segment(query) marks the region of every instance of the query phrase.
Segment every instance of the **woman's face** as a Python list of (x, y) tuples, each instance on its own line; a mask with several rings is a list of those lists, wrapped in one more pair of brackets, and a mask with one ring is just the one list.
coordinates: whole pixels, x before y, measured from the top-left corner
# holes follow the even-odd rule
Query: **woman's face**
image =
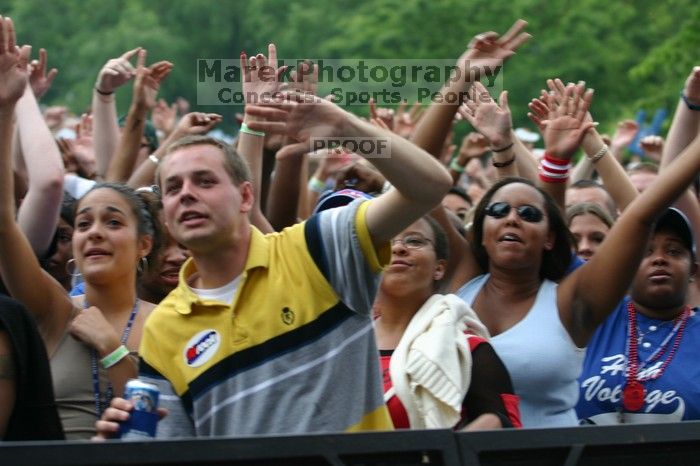
[(580, 258), (587, 261), (594, 255), (607, 235), (610, 229), (599, 217), (591, 213), (584, 213), (574, 217), (571, 221), (569, 228), (576, 241), (577, 253)]
[(121, 278), (135, 273), (140, 257), (147, 255), (151, 245), (150, 237), (138, 237), (138, 223), (131, 206), (122, 195), (113, 189), (101, 188), (92, 191), (82, 198), (77, 209), (73, 239), (73, 254), (79, 269), (87, 282), (98, 283)]
[(536, 189), (528, 185), (516, 182), (505, 185), (495, 192), (487, 207), (486, 215), (484, 219), (482, 245), (486, 249), (490, 264), (506, 268), (522, 268), (534, 266), (538, 268), (541, 262), (543, 251), (553, 249), (556, 234), (549, 229), (549, 223), (545, 211), (544, 198)]
[(153, 296), (162, 299), (177, 286), (179, 277), (179, 272), (182, 265), (189, 256), (189, 252), (175, 241), (173, 237), (166, 230), (166, 242), (160, 250), (154, 263), (149, 265), (148, 270), (139, 280), (140, 286), (147, 291)]
[(66, 264), (72, 257), (72, 246), (73, 226), (67, 223), (63, 218), (59, 218), (56, 234), (57, 238), (56, 245), (56, 250), (53, 255), (49, 258), (46, 270), (61, 283), (70, 281), (70, 277), (66, 269)]
[(661, 230), (654, 233), (648, 245), (644, 256), (632, 283), (630, 294), (635, 301), (648, 308), (658, 310), (673, 309), (684, 304), (689, 284), (697, 269), (690, 252), (679, 235), (673, 232)]
[(387, 295), (402, 296), (418, 292), (429, 295), (433, 293), (435, 282), (443, 278), (445, 270), (445, 261), (437, 259), (435, 249), (435, 239), (431, 226), (424, 220), (419, 220), (407, 228), (394, 238), (391, 245), (392, 254), (390, 264), (384, 270), (381, 284), (381, 288)]

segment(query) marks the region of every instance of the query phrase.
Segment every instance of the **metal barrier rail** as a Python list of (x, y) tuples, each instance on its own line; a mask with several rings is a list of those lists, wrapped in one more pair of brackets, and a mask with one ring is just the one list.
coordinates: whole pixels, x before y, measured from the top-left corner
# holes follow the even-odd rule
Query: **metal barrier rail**
[(615, 465), (675, 465), (700, 464), (700, 421), (686, 423), (549, 429), (531, 429), (460, 433), (444, 430), (290, 436), (268, 436), (128, 442), (112, 441), (101, 443), (79, 442), (24, 442), (0, 443), (0, 466), (125, 465), (232, 465), (337, 466), (502, 465)]

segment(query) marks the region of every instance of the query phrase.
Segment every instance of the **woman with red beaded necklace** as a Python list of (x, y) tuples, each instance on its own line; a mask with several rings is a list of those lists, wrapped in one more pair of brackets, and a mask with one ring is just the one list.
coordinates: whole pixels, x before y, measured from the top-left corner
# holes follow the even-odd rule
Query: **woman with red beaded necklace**
[(690, 225), (686, 217), (677, 209), (668, 209), (657, 224), (643, 260), (634, 278), (629, 294), (594, 334), (588, 347), (580, 382), (580, 396), (576, 410), (583, 423), (601, 424), (665, 422), (700, 419), (700, 365), (696, 364), (696, 348), (693, 342), (700, 340), (700, 324), (695, 310), (686, 305), (689, 285), (694, 279), (697, 269), (695, 246)]

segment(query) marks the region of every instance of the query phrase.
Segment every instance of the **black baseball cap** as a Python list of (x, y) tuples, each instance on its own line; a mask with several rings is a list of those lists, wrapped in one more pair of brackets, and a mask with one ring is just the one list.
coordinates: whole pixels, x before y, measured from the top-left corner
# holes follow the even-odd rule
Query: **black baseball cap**
[(687, 217), (678, 209), (673, 207), (666, 210), (666, 211), (657, 221), (654, 231), (656, 232), (660, 230), (669, 230), (678, 234), (684, 244), (692, 254), (694, 260), (697, 256), (696, 247), (693, 230)]

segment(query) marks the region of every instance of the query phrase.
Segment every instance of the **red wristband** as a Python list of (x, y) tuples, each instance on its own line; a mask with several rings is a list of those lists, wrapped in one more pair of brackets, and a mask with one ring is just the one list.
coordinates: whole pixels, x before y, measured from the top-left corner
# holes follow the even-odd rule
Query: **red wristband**
[(571, 164), (569, 160), (564, 160), (555, 158), (546, 153), (545, 154), (539, 165), (539, 177), (543, 182), (552, 183), (565, 183), (568, 179), (569, 169), (571, 168)]

